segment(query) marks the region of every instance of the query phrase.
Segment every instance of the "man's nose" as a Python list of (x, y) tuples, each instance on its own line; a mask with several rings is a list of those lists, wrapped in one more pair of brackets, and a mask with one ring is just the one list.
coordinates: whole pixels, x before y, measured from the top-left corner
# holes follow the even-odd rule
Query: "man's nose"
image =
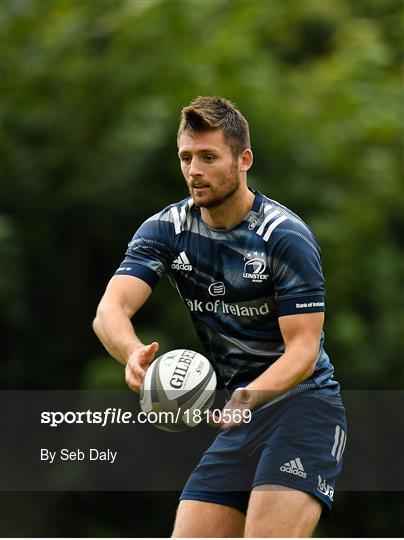
[(201, 169), (199, 160), (198, 160), (195, 158), (194, 157), (191, 161), (189, 171), (189, 175), (193, 177), (197, 176), (201, 176), (203, 174)]

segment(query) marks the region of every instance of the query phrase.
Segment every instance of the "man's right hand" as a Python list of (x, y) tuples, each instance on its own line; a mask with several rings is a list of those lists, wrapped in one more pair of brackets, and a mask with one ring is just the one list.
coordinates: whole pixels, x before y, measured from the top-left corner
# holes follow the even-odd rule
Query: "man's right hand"
[(125, 368), (125, 379), (130, 389), (138, 393), (140, 392), (141, 385), (148, 367), (153, 360), (159, 348), (158, 342), (154, 342), (149, 345), (143, 345), (136, 349), (130, 356)]

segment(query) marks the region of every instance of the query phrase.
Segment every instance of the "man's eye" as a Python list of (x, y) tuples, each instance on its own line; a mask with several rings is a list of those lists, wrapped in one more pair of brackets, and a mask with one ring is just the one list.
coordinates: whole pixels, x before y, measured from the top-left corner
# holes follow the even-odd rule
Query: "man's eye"
[(191, 159), (190, 156), (183, 156), (180, 158), (182, 162), (187, 163), (189, 163)]
[(205, 155), (204, 159), (205, 159), (206, 162), (211, 162), (215, 159), (213, 155)]

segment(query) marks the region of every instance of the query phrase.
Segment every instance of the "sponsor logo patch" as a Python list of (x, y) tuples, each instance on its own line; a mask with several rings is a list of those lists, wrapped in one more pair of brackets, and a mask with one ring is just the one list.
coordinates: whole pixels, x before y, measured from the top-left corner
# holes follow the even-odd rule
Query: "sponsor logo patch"
[(221, 296), (225, 295), (225, 286), (223, 282), (215, 282), (209, 286), (208, 291), (211, 296)]
[(253, 230), (256, 226), (257, 225), (257, 221), (254, 219), (250, 221), (248, 227), (249, 230)]
[(288, 462), (287, 462), (283, 465), (280, 467), (280, 471), (297, 476), (301, 477), (302, 478), (307, 478), (307, 474), (304, 469), (303, 465), (299, 457), (297, 457)]
[(334, 489), (331, 485), (327, 484), (327, 483), (326, 479), (322, 479), (322, 478), (319, 474), (318, 477), (318, 481), (317, 490), (318, 490), (322, 493), (328, 497), (333, 501), (334, 491)]
[(316, 307), (324, 307), (326, 303), (322, 302), (305, 302), (303, 303), (296, 303), (296, 309), (300, 309)]
[(217, 299), (214, 301), (210, 301), (206, 302), (195, 299), (191, 299), (185, 298), (185, 301), (190, 311), (202, 313), (206, 312), (215, 313), (220, 313), (242, 317), (249, 317), (264, 316), (270, 314), (270, 308), (268, 303), (266, 302), (258, 306), (254, 306), (231, 303), (227, 303), (222, 300)]
[(172, 269), (176, 270), (191, 271), (193, 267), (192, 266), (185, 252), (186, 251), (184, 251), (179, 254), (179, 256), (172, 262), (171, 267)]

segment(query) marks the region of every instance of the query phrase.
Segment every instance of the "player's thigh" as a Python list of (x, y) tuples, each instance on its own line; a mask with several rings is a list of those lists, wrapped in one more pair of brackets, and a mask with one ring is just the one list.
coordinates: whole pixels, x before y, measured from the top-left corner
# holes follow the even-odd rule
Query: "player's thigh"
[(178, 507), (172, 538), (189, 537), (242, 537), (243, 535), (245, 520), (245, 515), (239, 510), (233, 507), (225, 505), (195, 500), (182, 500)]
[(245, 527), (245, 537), (309, 537), (313, 532), (319, 521), (322, 510), (322, 504), (310, 494), (282, 486), (272, 485), (257, 486), (252, 492), (249, 503)]

